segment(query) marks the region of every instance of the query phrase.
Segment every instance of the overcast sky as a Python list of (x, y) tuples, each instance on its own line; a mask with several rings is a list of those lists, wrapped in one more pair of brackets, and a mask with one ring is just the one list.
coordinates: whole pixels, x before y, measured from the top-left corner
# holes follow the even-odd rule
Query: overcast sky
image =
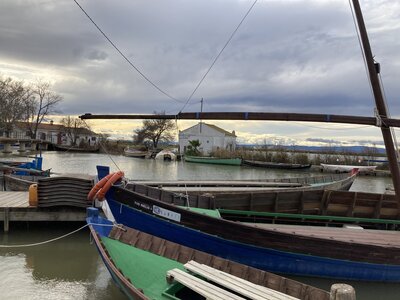
[[(179, 101), (172, 100), (156, 89), (139, 75), (113, 48), (72, 0), (1, 0), (0, 7), (0, 74), (29, 82), (39, 78), (52, 82), (54, 90), (65, 98), (58, 108), (63, 115), (79, 115), (85, 113), (150, 113), (154, 111), (179, 112), (231, 34), (254, 1), (218, 0), (156, 0), (128, 1), (78, 0), (82, 6), (98, 25), (139, 70), (163, 91)], [(204, 98), (204, 111), (248, 111), (321, 113), (372, 116), (374, 107), (348, 0), (286, 0), (279, 1), (259, 0), (201, 85), (184, 111), (200, 111), (199, 99)], [(400, 89), (400, 1), (386, 0), (360, 1), (373, 52), (377, 61), (381, 63), (383, 81), (389, 109), (393, 117), (400, 117), (399, 95)], [(349, 126), (335, 130), (327, 125), (247, 122), (214, 122), (229, 130), (235, 130), (243, 141), (260, 141), (264, 139), (283, 139), (291, 143), (301, 140), (349, 143), (353, 141), (381, 143), (380, 131), (375, 128)], [(109, 126), (112, 134), (130, 136), (133, 124), (92, 123), (105, 132)], [(190, 124), (182, 122), (181, 129)]]

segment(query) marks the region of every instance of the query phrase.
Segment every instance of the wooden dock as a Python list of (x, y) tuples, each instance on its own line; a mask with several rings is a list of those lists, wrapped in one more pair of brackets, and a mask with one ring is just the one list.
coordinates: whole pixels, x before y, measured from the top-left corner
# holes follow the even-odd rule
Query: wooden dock
[(86, 212), (85, 208), (56, 206), (54, 207), (35, 207), (29, 206), (29, 197), (28, 192), (16, 192), (0, 191), (0, 221), (3, 221), (4, 232), (8, 232), (10, 222), (50, 221), (63, 222), (84, 222), (86, 217)]

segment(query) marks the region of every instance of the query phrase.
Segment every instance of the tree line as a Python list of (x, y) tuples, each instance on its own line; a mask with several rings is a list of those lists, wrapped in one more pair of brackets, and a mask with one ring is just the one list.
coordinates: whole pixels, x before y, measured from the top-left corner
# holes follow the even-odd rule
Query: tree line
[(26, 125), (26, 129), (32, 139), (36, 139), (39, 125), (45, 118), (48, 115), (55, 112), (55, 107), (64, 98), (53, 91), (50, 83), (39, 80), (34, 83), (27, 84), (23, 81), (14, 79), (10, 77), (4, 77), (0, 76), (0, 131), (5, 132), (6, 136), (9, 137), (17, 122), (24, 122)]

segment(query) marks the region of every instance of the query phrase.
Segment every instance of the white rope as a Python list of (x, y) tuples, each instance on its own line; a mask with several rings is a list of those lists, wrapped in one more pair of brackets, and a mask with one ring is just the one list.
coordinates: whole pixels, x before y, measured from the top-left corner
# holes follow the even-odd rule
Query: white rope
[(59, 237), (54, 238), (49, 240), (36, 243), (29, 244), (9, 245), (0, 245), (0, 248), (15, 248), (30, 247), (37, 246), (53, 242), (61, 239), (76, 233), (88, 226), (91, 225), (101, 226), (106, 227), (115, 227), (122, 229), (124, 228), (117, 224), (105, 224), (89, 223), (73, 231), (63, 235)]

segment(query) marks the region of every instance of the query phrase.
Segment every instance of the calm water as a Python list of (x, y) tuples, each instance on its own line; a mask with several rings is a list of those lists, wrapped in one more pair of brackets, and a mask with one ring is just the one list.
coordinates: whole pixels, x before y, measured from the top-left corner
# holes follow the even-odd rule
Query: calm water
[[(0, 299), (126, 299), (114, 284), (97, 253), (95, 247), (90, 242), (88, 230), (85, 230), (58, 241), (39, 246), (22, 248), (0, 248)], [(166, 162), (150, 160), (143, 160), (121, 156), (110, 156), (99, 154), (84, 154), (49, 152), (44, 154), (44, 169), (50, 169), (56, 173), (78, 173), (95, 174), (97, 164), (110, 165), (112, 172), (121, 168), (129, 179), (251, 179), (306, 176), (310, 176), (310, 172), (304, 171), (286, 172), (278, 170), (267, 170), (244, 167), (204, 165), (198, 164), (185, 164), (181, 162)], [(0, 233), (0, 244), (23, 244), (39, 242), (60, 236), (79, 228), (81, 224), (59, 227), (53, 224), (42, 226), (22, 224), (18, 226), (12, 223), (9, 234)], [(387, 284), (348, 282), (356, 288), (357, 299), (400, 299), (400, 284)], [(358, 177), (351, 190), (378, 192), (383, 192), (386, 186), (391, 183), (390, 178), (366, 177)], [(335, 281), (321, 279), (296, 277), (295, 279), (326, 289)], [(7, 159), (21, 160), (22, 159), (8, 156)], [(0, 154), (0, 160), (6, 157)]]

